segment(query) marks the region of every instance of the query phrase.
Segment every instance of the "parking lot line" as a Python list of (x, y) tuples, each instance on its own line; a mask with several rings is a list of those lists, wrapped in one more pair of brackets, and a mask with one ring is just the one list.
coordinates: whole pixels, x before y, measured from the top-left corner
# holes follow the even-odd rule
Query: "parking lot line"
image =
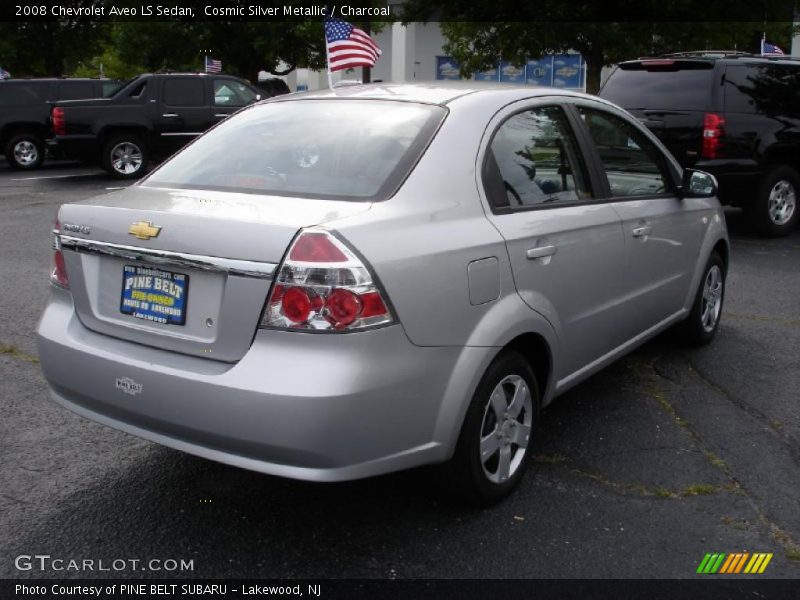
[(95, 176), (97, 173), (88, 173), (84, 174), (73, 174), (57, 175), (37, 176), (21, 178), (12, 178), (11, 181), (23, 181), (45, 179), (74, 178), (72, 177), (84, 177)]

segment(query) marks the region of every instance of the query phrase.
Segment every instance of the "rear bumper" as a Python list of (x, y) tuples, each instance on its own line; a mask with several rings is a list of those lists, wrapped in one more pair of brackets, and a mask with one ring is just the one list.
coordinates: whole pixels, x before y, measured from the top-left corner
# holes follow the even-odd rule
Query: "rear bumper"
[[(401, 327), (393, 326), (356, 334), (331, 335), (259, 330), (249, 353), (235, 365), (191, 357), (131, 343), (92, 332), (79, 323), (69, 294), (56, 289), (38, 325), (37, 339), (42, 367), (55, 401), (84, 417), (158, 443), (230, 465), (281, 476), (314, 481), (337, 481), (361, 478), (447, 459), (454, 447), (462, 416), (478, 378), (494, 354), (493, 348), (421, 347), (411, 345)], [(117, 387), (117, 379), (130, 379), (127, 393)]]

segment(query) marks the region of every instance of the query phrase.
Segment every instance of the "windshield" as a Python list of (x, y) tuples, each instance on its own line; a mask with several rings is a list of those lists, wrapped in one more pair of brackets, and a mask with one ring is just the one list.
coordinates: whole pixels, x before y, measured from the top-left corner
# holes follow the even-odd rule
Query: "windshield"
[(205, 189), (314, 198), (357, 200), (385, 199), (397, 189), (424, 150), (447, 111), (441, 107), (403, 102), (334, 99), (330, 100), (305, 100), (263, 103), (241, 112), (196, 141), (152, 173), (143, 186)]

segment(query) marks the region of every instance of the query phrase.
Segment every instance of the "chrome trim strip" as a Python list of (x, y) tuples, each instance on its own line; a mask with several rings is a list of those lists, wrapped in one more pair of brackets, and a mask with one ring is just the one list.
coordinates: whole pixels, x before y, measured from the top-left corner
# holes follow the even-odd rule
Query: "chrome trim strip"
[(202, 135), (202, 132), (166, 132), (159, 134), (162, 136), (173, 136), (171, 137), (180, 136), (198, 136)]
[(63, 249), (87, 254), (102, 255), (136, 261), (142, 261), (162, 265), (169, 265), (209, 271), (226, 273), (232, 275), (256, 278), (271, 279), (278, 264), (215, 257), (116, 244), (73, 237), (54, 232)]

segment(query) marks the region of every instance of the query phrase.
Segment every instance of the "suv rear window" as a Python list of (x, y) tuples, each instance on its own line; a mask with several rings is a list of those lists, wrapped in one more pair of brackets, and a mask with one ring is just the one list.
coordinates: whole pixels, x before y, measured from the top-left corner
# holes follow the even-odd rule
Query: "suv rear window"
[(775, 115), (800, 115), (800, 68), (772, 65), (728, 65), (725, 75), (725, 112)]
[(658, 66), (648, 67), (642, 63), (630, 63), (621, 65), (612, 74), (601, 90), (599, 96), (627, 109), (684, 110), (704, 111), (709, 109), (714, 69), (711, 63), (694, 62), (691, 68), (665, 64)]
[(213, 190), (319, 198), (366, 201), (384, 199), (397, 189), (426, 147), (446, 113), (443, 107), (402, 102), (351, 100), (299, 100), (261, 104), (245, 110), (221, 124), (169, 160), (146, 180), (145, 186)]

